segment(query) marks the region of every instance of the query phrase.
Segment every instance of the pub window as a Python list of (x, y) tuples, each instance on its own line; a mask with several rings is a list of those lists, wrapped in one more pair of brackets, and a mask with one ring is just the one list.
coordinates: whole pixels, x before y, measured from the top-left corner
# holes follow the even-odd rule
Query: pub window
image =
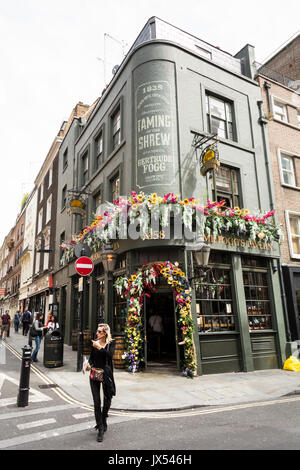
[(120, 178), (118, 173), (111, 181), (111, 191), (112, 201), (117, 200), (119, 199), (120, 193)]
[(97, 324), (103, 322), (104, 322), (104, 311), (105, 291), (105, 283), (104, 279), (99, 279), (101, 280), (97, 280), (97, 292), (96, 290), (97, 296), (97, 301), (96, 299), (97, 305)]
[(119, 334), (124, 333), (125, 326), (127, 314), (127, 300), (125, 296), (123, 295), (119, 295), (116, 290), (115, 288), (114, 291), (114, 296), (113, 317), (113, 330), (114, 334)]
[(235, 135), (233, 119), (233, 106), (232, 102), (217, 97), (210, 94), (206, 94), (206, 109), (207, 115), (208, 129), (212, 134), (216, 134), (220, 137), (225, 139), (236, 140)]
[(101, 190), (97, 192), (95, 196), (93, 196), (93, 215), (99, 215), (101, 214), (97, 214), (97, 210), (102, 203), (102, 190)]
[(121, 116), (120, 105), (118, 108), (112, 116), (111, 118), (112, 132), (112, 150), (113, 150), (120, 144), (121, 140)]
[[(268, 281), (267, 261), (262, 258), (248, 257), (242, 257), (243, 278), (248, 321), (250, 331), (258, 330), (271, 329), (272, 327), (272, 316), (269, 296)], [(251, 265), (253, 267), (247, 267)]]
[(240, 193), (239, 170), (230, 168), (222, 165), (217, 172), (213, 172), (213, 178), (212, 183), (213, 187), (212, 192), (214, 201), (220, 201), (225, 200), (225, 207), (231, 207), (233, 208), (242, 204)]
[(197, 321), (199, 333), (204, 333), (228, 331), (234, 331), (236, 328), (236, 318), (235, 309), (233, 301), (232, 289), (230, 271), (230, 267), (218, 268), (213, 267), (208, 270), (205, 279), (201, 281), (200, 279), (195, 278), (196, 305)]
[(103, 162), (103, 132), (101, 131), (95, 139), (95, 170), (99, 169), (101, 165)]
[(88, 181), (89, 173), (89, 165), (88, 156), (88, 152), (84, 152), (86, 153), (82, 156), (82, 186), (86, 185), (87, 181)]

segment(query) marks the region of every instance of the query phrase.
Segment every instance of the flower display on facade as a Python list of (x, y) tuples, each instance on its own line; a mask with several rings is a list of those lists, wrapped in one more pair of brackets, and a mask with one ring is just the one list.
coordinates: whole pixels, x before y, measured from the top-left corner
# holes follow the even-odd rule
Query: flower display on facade
[(171, 212), (178, 215), (183, 226), (191, 230), (196, 219), (200, 216), (201, 220), (200, 230), (207, 236), (225, 234), (244, 237), (254, 241), (279, 241), (283, 233), (280, 225), (273, 224), (274, 210), (262, 214), (250, 215), (248, 209), (236, 207), (232, 208), (224, 207), (225, 201), (217, 202), (207, 201), (205, 205), (200, 205), (200, 199), (190, 198), (182, 199), (170, 192), (162, 197), (155, 193), (148, 195), (132, 191), (130, 198), (122, 198), (112, 203), (106, 203), (103, 213), (97, 216), (91, 225), (84, 227), (82, 231), (75, 235), (70, 242), (65, 242), (60, 246), (64, 252), (62, 259), (63, 264), (73, 259), (74, 246), (79, 243), (86, 242), (93, 251), (101, 250), (102, 244), (116, 238), (121, 231), (127, 230), (127, 224), (138, 221), (140, 228), (140, 234), (145, 236), (151, 229), (151, 217), (158, 217), (161, 228), (169, 226)]
[(178, 326), (180, 330), (182, 338), (181, 344), (184, 346), (183, 376), (193, 377), (196, 371), (196, 356), (193, 335), (194, 328), (191, 310), (191, 288), (185, 274), (180, 268), (178, 263), (173, 264), (169, 262), (159, 262), (144, 266), (129, 277), (120, 277), (115, 281), (115, 286), (119, 294), (124, 294), (128, 299), (128, 313), (125, 326), (126, 344), (126, 351), (123, 357), (126, 361), (129, 371), (134, 373), (139, 370), (140, 366), (143, 361), (143, 339), (142, 335), (143, 323), (142, 315), (145, 296), (150, 296), (155, 286), (157, 278), (161, 275), (164, 277), (172, 289), (175, 297), (178, 320)]

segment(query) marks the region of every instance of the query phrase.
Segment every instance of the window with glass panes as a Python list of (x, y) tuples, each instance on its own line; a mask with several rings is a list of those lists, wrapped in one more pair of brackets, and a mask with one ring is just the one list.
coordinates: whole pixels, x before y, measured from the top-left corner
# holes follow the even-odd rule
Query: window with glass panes
[(114, 294), (113, 317), (113, 333), (115, 334), (119, 334), (124, 333), (125, 326), (127, 314), (127, 300), (125, 296), (123, 295), (119, 295), (116, 290), (115, 288), (114, 290)]
[(287, 116), (287, 112), (286, 105), (283, 103), (274, 99), (273, 102), (273, 104), (274, 118), (280, 120), (284, 122), (286, 122), (288, 121)]
[(88, 156), (88, 152), (87, 152), (83, 155), (82, 160), (82, 185), (84, 185), (87, 183), (89, 175), (89, 167)]
[(249, 331), (256, 330), (272, 329), (272, 318), (268, 285), (268, 277), (267, 262), (264, 258), (248, 257), (246, 256), (242, 258), (243, 279), (247, 312), (248, 317)]
[(294, 164), (293, 157), (290, 156), (283, 153), (280, 154), (280, 159), (282, 175), (283, 183), (294, 186), (296, 185), (295, 177)]
[(120, 193), (120, 182), (119, 173), (118, 175), (114, 177), (111, 181), (111, 189), (112, 201), (117, 200), (119, 199)]
[(95, 166), (97, 170), (103, 162), (103, 135), (102, 130), (95, 139)]
[(105, 290), (105, 283), (104, 279), (99, 279), (101, 280), (97, 280), (97, 308), (97, 324), (103, 322), (104, 322), (104, 310)]
[(100, 189), (93, 198), (92, 211), (91, 218), (93, 219), (95, 215), (100, 215), (96, 213), (98, 208), (102, 203), (102, 190)]
[(230, 102), (206, 93), (206, 108), (208, 125), (209, 133), (216, 134), (220, 137), (225, 139), (236, 140), (235, 136), (233, 118), (233, 104)]
[(113, 114), (112, 119), (112, 148), (113, 150), (120, 144), (121, 140), (121, 117), (120, 108), (118, 108), (118, 110)]
[[(203, 333), (229, 331), (234, 331), (236, 328), (236, 316), (233, 298), (231, 279), (231, 273), (230, 258), (225, 254), (211, 254), (210, 259), (210, 263), (215, 263), (208, 270), (204, 279), (195, 277), (194, 281), (196, 297), (196, 308), (198, 329), (199, 333)], [(197, 276), (197, 269), (194, 274)], [(229, 263), (224, 266), (224, 262)], [(218, 266), (214, 265), (218, 262)]]
[(213, 172), (213, 189), (212, 189), (214, 201), (220, 201), (225, 200), (225, 207), (231, 207), (240, 206), (242, 203), (240, 195), (239, 170), (230, 168), (222, 165), (217, 172)]
[(296, 256), (300, 258), (300, 214), (289, 213), (289, 232), (291, 240), (292, 254), (292, 256)]

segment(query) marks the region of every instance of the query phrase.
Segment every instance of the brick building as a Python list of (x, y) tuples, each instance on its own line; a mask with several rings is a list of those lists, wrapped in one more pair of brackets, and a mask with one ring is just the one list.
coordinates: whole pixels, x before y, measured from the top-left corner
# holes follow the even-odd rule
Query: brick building
[(285, 287), (285, 303), (289, 318), (288, 333), (292, 340), (300, 340), (300, 36), (299, 34), (259, 69), (258, 81), (262, 91), (263, 109), (266, 117), (268, 140), (270, 152), (270, 163), (272, 170), (276, 204), (277, 221), (283, 225), (285, 238), (281, 247), (282, 259), (282, 270)]

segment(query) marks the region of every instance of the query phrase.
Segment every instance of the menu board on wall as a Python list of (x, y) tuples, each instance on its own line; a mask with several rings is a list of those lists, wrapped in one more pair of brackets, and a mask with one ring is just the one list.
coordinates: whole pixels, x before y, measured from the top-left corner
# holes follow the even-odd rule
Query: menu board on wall
[[(136, 165), (135, 169), (137, 189), (161, 193), (170, 190), (170, 186), (176, 182), (176, 174), (178, 157), (177, 154), (177, 132), (176, 111), (174, 99), (175, 94), (174, 71), (170, 76), (170, 69), (165, 75), (161, 73), (164, 79), (157, 79), (144, 81), (137, 86), (135, 90), (135, 129)], [(159, 78), (157, 71), (158, 64), (156, 62), (155, 67), (151, 66), (150, 72), (145, 74), (147, 77)], [(151, 64), (143, 64), (144, 68)]]

